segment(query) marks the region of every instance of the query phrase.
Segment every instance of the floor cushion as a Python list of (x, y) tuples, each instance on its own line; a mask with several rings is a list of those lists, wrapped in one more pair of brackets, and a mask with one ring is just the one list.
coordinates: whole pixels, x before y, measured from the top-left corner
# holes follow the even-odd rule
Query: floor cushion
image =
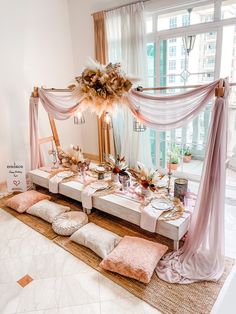
[(140, 238), (136, 237), (125, 236), (118, 245), (100, 264), (103, 269), (118, 273), (125, 276), (138, 280), (144, 283), (149, 283), (151, 279), (154, 270), (157, 264), (168, 248), (167, 246)]
[(102, 258), (106, 257), (110, 252), (114, 249), (121, 239), (121, 237), (107, 230), (100, 227), (93, 223), (88, 223), (88, 224), (84, 226), (74, 233), (70, 238), (73, 241), (77, 243), (85, 246), (89, 248)]
[(54, 218), (59, 215), (67, 211), (70, 211), (70, 207), (62, 205), (52, 202), (48, 200), (43, 200), (39, 202), (38, 202), (29, 208), (28, 208), (26, 212), (29, 214), (39, 217), (46, 221), (50, 223), (52, 223)]
[(22, 213), (26, 211), (29, 207), (42, 200), (49, 200), (51, 197), (47, 195), (40, 193), (34, 190), (30, 190), (16, 195), (7, 200), (5, 203), (7, 206), (17, 211), (17, 212)]
[(61, 214), (55, 218), (54, 219), (52, 223), (52, 227), (55, 232), (60, 235), (66, 236), (70, 236), (71, 235), (76, 231), (83, 226), (88, 223), (88, 217), (85, 213), (77, 211), (70, 211), (72, 212), (68, 212)]

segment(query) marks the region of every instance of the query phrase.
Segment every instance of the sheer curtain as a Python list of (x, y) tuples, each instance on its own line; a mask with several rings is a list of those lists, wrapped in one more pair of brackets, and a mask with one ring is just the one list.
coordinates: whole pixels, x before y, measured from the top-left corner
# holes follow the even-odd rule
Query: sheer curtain
[[(108, 62), (121, 62), (127, 74), (140, 78), (145, 82), (145, 49), (144, 32), (145, 28), (144, 23), (144, 10), (143, 3), (137, 3), (107, 12), (106, 17), (106, 23), (108, 47)], [(148, 166), (152, 166), (151, 155), (150, 130), (146, 130), (145, 132), (139, 133), (133, 131), (133, 117), (128, 107), (123, 108), (117, 107), (113, 115), (113, 123), (114, 137), (116, 152), (126, 157), (127, 162), (130, 166), (134, 166), (138, 160)]]

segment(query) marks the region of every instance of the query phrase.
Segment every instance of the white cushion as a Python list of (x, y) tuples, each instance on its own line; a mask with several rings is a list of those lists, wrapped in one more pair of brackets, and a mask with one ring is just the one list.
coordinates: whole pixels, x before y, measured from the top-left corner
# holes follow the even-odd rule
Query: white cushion
[(61, 214), (54, 219), (52, 225), (53, 230), (59, 235), (68, 236), (72, 234), (84, 225), (88, 223), (88, 218), (86, 214), (82, 212), (76, 211), (70, 211), (72, 212), (68, 212)]
[(88, 224), (84, 226), (74, 233), (70, 238), (73, 241), (77, 243), (85, 246), (89, 248), (102, 258), (105, 258), (117, 245), (121, 239), (121, 237), (107, 230), (100, 227), (93, 223), (88, 223)]
[(26, 212), (30, 214), (41, 218), (46, 221), (50, 223), (52, 223), (54, 218), (60, 214), (70, 210), (70, 207), (57, 204), (48, 200), (43, 200), (39, 202), (38, 202), (29, 208), (28, 208)]

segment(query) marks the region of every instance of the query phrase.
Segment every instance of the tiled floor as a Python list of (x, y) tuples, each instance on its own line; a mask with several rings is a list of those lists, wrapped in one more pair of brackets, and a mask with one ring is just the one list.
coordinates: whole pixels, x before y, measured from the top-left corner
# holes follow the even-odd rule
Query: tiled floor
[[(126, 314), (155, 314), (159, 312), (150, 306), (100, 274), (67, 252), (15, 218), (0, 209), (0, 314), (17, 313), (40, 314)], [(226, 255), (236, 258), (236, 247), (235, 243), (236, 235), (236, 173), (227, 171), (227, 178), (226, 203)], [(23, 288), (17, 281), (28, 274), (33, 280), (27, 284)], [(193, 183), (192, 187), (197, 190), (197, 183)], [(234, 280), (236, 283), (236, 274)]]

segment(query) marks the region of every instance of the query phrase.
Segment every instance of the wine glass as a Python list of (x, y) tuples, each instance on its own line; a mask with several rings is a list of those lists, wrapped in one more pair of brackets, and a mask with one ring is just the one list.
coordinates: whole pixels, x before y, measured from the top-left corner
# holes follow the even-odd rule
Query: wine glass
[(51, 169), (58, 169), (59, 166), (57, 164), (57, 154), (55, 150), (53, 150), (50, 152), (51, 158), (51, 162), (52, 160), (53, 166), (52, 165)]

